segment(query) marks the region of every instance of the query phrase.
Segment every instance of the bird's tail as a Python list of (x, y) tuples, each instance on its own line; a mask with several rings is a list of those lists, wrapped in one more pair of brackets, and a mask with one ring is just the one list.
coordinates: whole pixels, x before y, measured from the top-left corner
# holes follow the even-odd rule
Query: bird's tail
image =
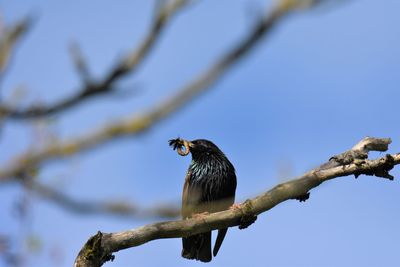
[(194, 259), (199, 260), (203, 262), (210, 262), (212, 258), (211, 251), (211, 232), (207, 232), (207, 233), (200, 234), (184, 238), (182, 238), (183, 249), (182, 250), (182, 257), (189, 259)]
[(214, 246), (213, 253), (214, 258), (217, 254), (221, 246), (228, 229), (220, 229), (218, 232), (217, 238)]

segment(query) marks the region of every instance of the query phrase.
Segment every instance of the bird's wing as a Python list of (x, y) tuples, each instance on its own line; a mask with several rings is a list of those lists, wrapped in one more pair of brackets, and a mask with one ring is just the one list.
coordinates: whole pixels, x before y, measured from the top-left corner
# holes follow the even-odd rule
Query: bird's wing
[(184, 184), (182, 198), (182, 207), (181, 214), (182, 212), (182, 217), (185, 218), (191, 217), (194, 213), (198, 213), (200, 212), (199, 207), (201, 196), (201, 186), (195, 185), (197, 184), (190, 183), (190, 178), (192, 174), (193, 173), (189, 170), (187, 173)]
[(207, 201), (204, 195), (205, 191), (204, 184), (191, 181), (190, 180), (192, 172), (189, 170), (186, 176), (184, 185), (183, 189), (182, 200), (182, 209), (181, 213), (183, 218), (187, 218), (195, 214), (206, 212), (213, 212), (209, 209), (213, 206), (207, 205)]
[(190, 215), (188, 208), (188, 204), (187, 200), (188, 198), (189, 184), (189, 180), (191, 173), (191, 171), (189, 170), (186, 175), (184, 184), (183, 188), (182, 199), (182, 205), (181, 212), (182, 218), (188, 218)]
[[(182, 243), (183, 247), (182, 252), (182, 257), (190, 259), (195, 259), (199, 260), (203, 262), (207, 262), (211, 261), (212, 256), (211, 251), (211, 232), (212, 231), (208, 232), (191, 236), (182, 238)], [(201, 185), (195, 183), (191, 183), (190, 180), (192, 174), (190, 170), (189, 170), (186, 176), (183, 188), (182, 201), (182, 208), (181, 212), (183, 218), (190, 218), (193, 214), (202, 212), (201, 198), (201, 194), (202, 190)]]

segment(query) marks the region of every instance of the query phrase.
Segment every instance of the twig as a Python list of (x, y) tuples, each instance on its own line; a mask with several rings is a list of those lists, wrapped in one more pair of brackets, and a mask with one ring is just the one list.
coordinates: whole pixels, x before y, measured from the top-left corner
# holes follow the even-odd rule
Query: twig
[(94, 147), (105, 143), (120, 137), (129, 135), (131, 136), (139, 134), (143, 132), (174, 113), (179, 109), (190, 103), (198, 95), (207, 91), (216, 81), (222, 77), (225, 72), (253, 49), (263, 36), (270, 32), (277, 23), (294, 8), (298, 7), (291, 2), (297, 2), (292, 0), (282, 0), (270, 12), (265, 14), (251, 30), (247, 37), (242, 40), (235, 46), (212, 65), (201, 75), (182, 87), (178, 89), (176, 94), (169, 99), (156, 105), (143, 114), (130, 117), (125, 120), (118, 121), (85, 136), (75, 138), (63, 143), (57, 143), (44, 148), (37, 152), (27, 152), (9, 163), (0, 169), (0, 181), (4, 181), (9, 180), (21, 173), (37, 168), (42, 164), (48, 161), (68, 156)]
[(0, 75), (3, 75), (9, 64), (11, 58), (13, 54), (13, 51), (17, 42), (27, 31), (31, 25), (31, 18), (27, 17), (10, 27), (5, 28), (4, 33), (0, 37)]
[(75, 42), (73, 42), (72, 44), (71, 42), (69, 49), (71, 57), (78, 75), (79, 75), (81, 79), (86, 86), (91, 86), (92, 82), (92, 77), (89, 68), (85, 59), (82, 53), (80, 46)]
[[(136, 229), (115, 233), (103, 233), (99, 232), (88, 240), (79, 253), (75, 261), (74, 267), (99, 267), (106, 261), (114, 259), (113, 253), (123, 249), (138, 246), (153, 240), (167, 238), (177, 238), (214, 230), (241, 225), (243, 217), (256, 216), (267, 211), (284, 201), (309, 195), (309, 191), (324, 182), (339, 177), (353, 175), (357, 176), (361, 174), (372, 175), (392, 179), (388, 172), (396, 165), (400, 163), (400, 153), (399, 153), (372, 160), (356, 157), (350, 162), (343, 165), (332, 167), (327, 167), (328, 163), (322, 165), (318, 168), (310, 171), (288, 182), (280, 184), (268, 191), (252, 199), (247, 200), (237, 208), (211, 214), (200, 219), (192, 219), (162, 222), (148, 225)], [(370, 144), (374, 147), (377, 143), (390, 144), (390, 139), (371, 139), (363, 139), (360, 143)], [(337, 159), (334, 157), (329, 160), (337, 163)], [(353, 149), (342, 154), (350, 154)], [(366, 151), (376, 150), (373, 148)]]
[[(130, 73), (134, 72), (149, 52), (159, 38), (163, 30), (172, 16), (182, 7), (186, 4), (187, 0), (175, 0), (174, 2), (161, 5), (157, 12), (155, 19), (148, 34), (138, 47), (131, 53), (129, 55), (118, 62), (114, 68), (109, 71), (104, 78), (96, 82), (93, 81), (89, 83), (85, 80), (82, 88), (78, 90), (75, 94), (54, 104), (47, 106), (33, 106), (26, 109), (20, 109), (8, 106), (5, 104), (0, 105), (0, 113), (4, 118), (17, 119), (27, 119), (40, 117), (62, 112), (95, 96), (110, 92), (115, 88), (114, 85), (118, 80)], [(81, 66), (87, 63), (80, 62)]]
[(26, 179), (22, 181), (26, 187), (41, 197), (54, 203), (68, 211), (82, 215), (91, 215), (95, 214), (104, 215), (108, 215), (127, 218), (143, 219), (156, 218), (176, 218), (180, 215), (180, 210), (177, 206), (171, 205), (159, 205), (147, 208), (142, 208), (132, 203), (125, 201), (105, 201), (101, 202), (89, 201), (82, 201), (76, 200), (68, 196), (61, 191), (55, 189), (40, 183), (32, 179)]

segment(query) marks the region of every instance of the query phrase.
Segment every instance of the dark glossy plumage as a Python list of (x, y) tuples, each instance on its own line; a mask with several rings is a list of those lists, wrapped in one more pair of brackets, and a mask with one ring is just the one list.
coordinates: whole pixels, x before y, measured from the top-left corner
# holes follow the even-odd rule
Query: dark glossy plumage
[[(192, 161), (188, 169), (183, 189), (182, 204), (182, 217), (187, 218), (191, 217), (195, 214), (206, 212), (215, 212), (227, 209), (233, 204), (235, 196), (236, 184), (236, 179), (235, 170), (233, 166), (221, 150), (214, 144), (210, 141), (201, 139), (189, 142), (190, 150), (192, 157)], [(189, 259), (194, 259), (206, 262), (211, 261), (211, 232), (210, 232), (187, 237), (182, 239), (183, 243), (182, 256)], [(225, 236), (227, 229), (220, 229), (214, 246), (213, 255), (216, 256)], [(179, 139), (169, 141), (176, 150), (179, 146)]]

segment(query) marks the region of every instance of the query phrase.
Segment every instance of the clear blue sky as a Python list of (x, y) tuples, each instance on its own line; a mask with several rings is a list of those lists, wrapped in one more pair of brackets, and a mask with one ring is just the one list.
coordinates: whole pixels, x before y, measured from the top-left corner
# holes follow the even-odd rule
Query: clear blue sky
[[(266, 39), (207, 93), (180, 112), (155, 127), (143, 136), (123, 139), (56, 164), (47, 165), (41, 170), (40, 178), (80, 199), (124, 199), (148, 205), (165, 202), (179, 203), (184, 175), (190, 159), (180, 157), (167, 146), (167, 140), (179, 136), (189, 139), (206, 138), (214, 141), (229, 157), (237, 169), (238, 182), (237, 199), (244, 200), (270, 188), (279, 182), (302, 173), (350, 147), (365, 136), (390, 137), (394, 140), (390, 152), (400, 152), (399, 96), (400, 71), (400, 2), (396, 0), (366, 0), (328, 6), (290, 16)], [(246, 230), (231, 229), (218, 256), (207, 266), (399, 266), (398, 250), (400, 239), (399, 180), (392, 182), (371, 177), (345, 177), (324, 184), (311, 192), (311, 199), (305, 203), (286, 202), (259, 217), (258, 222)], [(95, 76), (100, 77), (112, 66), (113, 62), (141, 40), (149, 26), (154, 1), (10, 1), (0, 0), (0, 11), (4, 21), (12, 23), (28, 14), (33, 14), (35, 21), (33, 28), (19, 45), (10, 71), (1, 85), (2, 99), (10, 99), (13, 88), (24, 84), (29, 90), (21, 105), (33, 101), (50, 102), (66, 96), (80, 85), (68, 54), (68, 45), (72, 40), (79, 43)], [(50, 127), (62, 138), (76, 136), (112, 120), (140, 111), (166, 97), (203, 70), (244, 35), (270, 1), (208, 1), (199, 1), (176, 17), (163, 34), (162, 38), (139, 71), (120, 82), (126, 93), (138, 87), (140, 94), (99, 98), (57, 117)], [(109, 232), (131, 229), (153, 221), (132, 221), (101, 216), (81, 216), (72, 214), (34, 196), (29, 196), (29, 212), (24, 224), (15, 218), (15, 202), (24, 194), (18, 184), (0, 186), (0, 233), (18, 237), (12, 247), (20, 249), (25, 236), (40, 236), (41, 249), (31, 253), (26, 266), (71, 266), (77, 253), (88, 237), (98, 230)], [(202, 264), (180, 258), (181, 242), (178, 238), (156, 241), (117, 253), (115, 261), (106, 266), (202, 266)], [(0, 162), (4, 163), (34, 142), (31, 128), (17, 122), (7, 122), (2, 129), (0, 143)], [(54, 247), (62, 252), (54, 261)], [(399, 169), (392, 172), (398, 177)]]

